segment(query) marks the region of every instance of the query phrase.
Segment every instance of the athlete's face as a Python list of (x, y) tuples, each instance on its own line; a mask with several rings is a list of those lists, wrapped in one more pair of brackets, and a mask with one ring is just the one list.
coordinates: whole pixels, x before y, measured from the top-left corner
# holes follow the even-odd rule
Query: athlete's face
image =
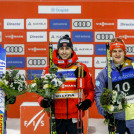
[(64, 47), (60, 47), (58, 51), (58, 53), (62, 60), (63, 59), (67, 59), (71, 58), (71, 56), (72, 52), (73, 52), (71, 48), (66, 46), (62, 46)]
[(112, 52), (112, 58), (114, 63), (116, 64), (120, 64), (124, 62), (125, 57), (125, 53), (124, 52), (121, 48), (116, 48), (118, 49), (113, 49)]

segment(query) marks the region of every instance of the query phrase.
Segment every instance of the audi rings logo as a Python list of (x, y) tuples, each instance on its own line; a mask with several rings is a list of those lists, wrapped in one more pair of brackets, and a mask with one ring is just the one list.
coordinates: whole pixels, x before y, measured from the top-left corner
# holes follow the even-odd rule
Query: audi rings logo
[(134, 46), (132, 45), (126, 45), (126, 51), (128, 55), (134, 55)]
[(21, 46), (6, 46), (5, 48), (7, 53), (22, 53), (23, 51), (23, 47)]
[(115, 36), (115, 32), (100, 32), (102, 33), (98, 32), (95, 32), (95, 41), (98, 42), (104, 42), (106, 40), (110, 40), (114, 38)]
[(91, 22), (89, 21), (74, 21), (73, 26), (76, 27), (90, 27), (91, 26)]
[(47, 57), (27, 57), (27, 67), (45, 67), (47, 64)]
[(97, 34), (96, 37), (97, 40), (110, 40), (115, 37), (114, 36), (113, 34)]
[(46, 63), (47, 62), (43, 59), (29, 59), (28, 62), (29, 65), (45, 65)]

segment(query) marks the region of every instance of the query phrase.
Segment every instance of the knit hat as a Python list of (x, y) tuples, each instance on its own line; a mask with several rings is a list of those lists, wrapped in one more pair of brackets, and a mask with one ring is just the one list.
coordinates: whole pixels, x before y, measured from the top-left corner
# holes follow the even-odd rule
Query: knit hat
[(70, 47), (73, 51), (73, 45), (70, 37), (68, 36), (70, 35), (66, 35), (62, 37), (61, 37), (58, 42), (57, 49), (59, 49), (61, 47), (65, 46)]
[(110, 55), (112, 53), (113, 49), (121, 48), (124, 52), (126, 56), (126, 49), (124, 41), (120, 38), (115, 38), (111, 40), (110, 45)]

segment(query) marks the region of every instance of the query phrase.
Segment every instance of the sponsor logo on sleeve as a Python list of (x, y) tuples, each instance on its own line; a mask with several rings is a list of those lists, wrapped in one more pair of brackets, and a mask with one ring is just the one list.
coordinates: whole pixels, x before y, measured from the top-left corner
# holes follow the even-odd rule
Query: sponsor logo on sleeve
[(93, 32), (91, 31), (73, 31), (72, 34), (72, 41), (75, 42), (93, 42)]
[(92, 67), (92, 57), (78, 57), (78, 62), (80, 62), (86, 64), (87, 67)]
[(72, 19), (72, 29), (92, 29), (92, 19)]
[(47, 32), (27, 32), (27, 42), (47, 42)]
[(56, 32), (58, 31), (54, 32), (50, 32), (49, 35), (49, 39), (52, 39), (52, 42), (58, 42), (61, 37), (67, 34), (70, 36), (68, 37), (71, 37), (71, 33), (69, 32), (63, 32), (65, 31), (61, 32)]
[(68, 19), (50, 19), (50, 29), (70, 29), (70, 20)]
[(47, 29), (47, 19), (26, 19), (26, 29)]
[(78, 55), (93, 55), (93, 44), (73, 44), (73, 49), (76, 53)]
[(4, 29), (24, 29), (24, 19), (4, 19)]

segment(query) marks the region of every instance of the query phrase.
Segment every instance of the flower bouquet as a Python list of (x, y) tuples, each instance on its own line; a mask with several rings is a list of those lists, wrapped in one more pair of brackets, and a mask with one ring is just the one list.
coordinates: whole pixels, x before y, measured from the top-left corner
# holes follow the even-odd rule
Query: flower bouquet
[(101, 94), (100, 99), (100, 103), (103, 109), (109, 113), (117, 113), (123, 111), (127, 106), (127, 102), (125, 98), (125, 93), (121, 91), (120, 91), (105, 89), (105, 91)]
[(52, 66), (54, 67), (49, 68), (49, 73), (46, 74), (41, 76), (41, 78), (39, 78), (35, 76), (34, 80), (30, 83), (32, 84), (29, 84), (28, 88), (28, 92), (33, 92), (45, 98), (51, 99), (52, 95), (54, 95), (59, 88), (61, 87), (62, 83), (66, 82), (65, 81), (65, 75), (64, 77), (62, 73), (60, 73), (56, 74), (58, 70), (56, 66)]
[(17, 96), (25, 93), (26, 92), (27, 82), (25, 81), (25, 77), (23, 77), (23, 76), (19, 74), (19, 70), (18, 69), (14, 69), (14, 67), (11, 67), (9, 71), (8, 69), (4, 74), (3, 73), (0, 79), (0, 85), (1, 89), (5, 92), (6, 96), (6, 106), (8, 109), (9, 101), (12, 102), (14, 102), (14, 100), (16, 97)]

